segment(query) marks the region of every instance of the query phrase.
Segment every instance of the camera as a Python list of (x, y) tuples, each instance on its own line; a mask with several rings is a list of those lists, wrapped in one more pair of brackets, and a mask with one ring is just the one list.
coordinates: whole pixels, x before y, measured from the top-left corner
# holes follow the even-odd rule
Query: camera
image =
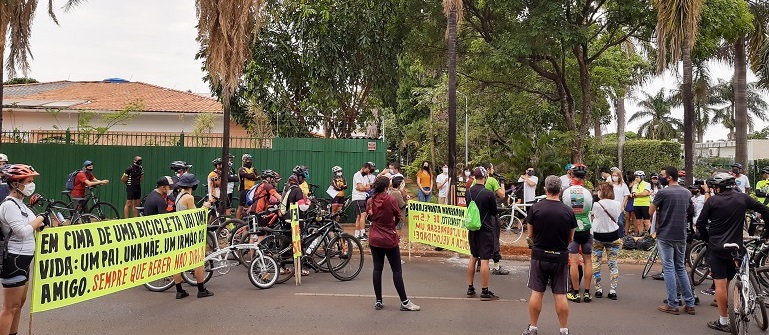
[(497, 179), (500, 183), (506, 184), (507, 182), (506, 178), (503, 176), (497, 173), (493, 173), (492, 176)]
[(704, 185), (704, 180), (695, 180), (694, 183), (694, 185)]

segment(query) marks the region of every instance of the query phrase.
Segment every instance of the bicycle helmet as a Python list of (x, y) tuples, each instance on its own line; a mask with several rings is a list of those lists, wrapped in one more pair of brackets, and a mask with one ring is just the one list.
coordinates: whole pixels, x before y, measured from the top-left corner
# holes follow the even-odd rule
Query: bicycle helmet
[(192, 167), (193, 166), (184, 161), (180, 161), (178, 160), (170, 163), (169, 168), (172, 170), (176, 171), (188, 169)]
[(641, 178), (641, 179), (645, 179), (645, 172), (640, 170), (636, 171), (635, 171), (634, 175)]
[(339, 166), (336, 166), (332, 167), (332, 173), (342, 172), (342, 168)]
[(293, 174), (299, 176), (306, 176), (307, 172), (307, 171), (306, 167), (300, 165), (296, 165), (292, 171)]
[(567, 171), (572, 170), (573, 166), (573, 164), (571, 163), (569, 163), (565, 165), (565, 170)]
[(3, 154), (0, 153), (0, 162), (6, 162), (6, 163), (8, 162), (8, 158), (7, 155)]
[(766, 166), (762, 168), (761, 172), (767, 174), (769, 174), (769, 166)]
[(29, 207), (34, 207), (43, 197), (38, 193), (34, 193), (30, 198), (29, 203)]
[(212, 164), (215, 168), (218, 165), (222, 164), (222, 160), (221, 158), (217, 158), (212, 161)]
[(289, 184), (299, 184), (299, 176), (295, 174), (291, 174), (293, 175), (289, 176), (288, 181)]
[(370, 168), (376, 168), (376, 164), (373, 162), (370, 161), (366, 163), (372, 167)]
[(587, 174), (587, 168), (584, 164), (578, 163), (574, 164), (573, 164), (571, 169), (574, 176), (574, 177), (579, 178), (584, 178)]
[(39, 173), (31, 166), (23, 164), (13, 164), (7, 168), (2, 171), (3, 176), (2, 178), (7, 181), (17, 181), (32, 176), (39, 176)]
[(722, 173), (719, 173), (708, 179), (708, 184), (716, 187), (728, 189), (736, 186), (736, 182), (734, 176), (728, 173)]
[(743, 165), (739, 163), (735, 163), (731, 165), (731, 167), (735, 167), (741, 170), (743, 169)]
[(253, 160), (253, 156), (249, 154), (243, 154), (242, 157), (242, 161), (251, 160)]
[(273, 178), (273, 179), (278, 178), (279, 178), (278, 174), (272, 170), (268, 170), (261, 171), (261, 175), (262, 179)]

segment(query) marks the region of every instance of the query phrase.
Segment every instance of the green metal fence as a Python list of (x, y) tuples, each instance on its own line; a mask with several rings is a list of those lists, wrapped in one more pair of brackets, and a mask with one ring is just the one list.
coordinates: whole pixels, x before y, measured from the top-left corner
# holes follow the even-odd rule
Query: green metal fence
[[(94, 145), (38, 143), (3, 143), (2, 152), (7, 154), (11, 163), (24, 163), (32, 165), (42, 175), (36, 180), (37, 192), (47, 197), (63, 200), (62, 192), (68, 174), (80, 168), (86, 159), (94, 162), (94, 174), (98, 179), (110, 179), (110, 184), (100, 188), (100, 199), (114, 203), (121, 214), (126, 198), (125, 187), (119, 180), (136, 155), (143, 156), (145, 180), (142, 184), (142, 191), (145, 195), (151, 191), (159, 177), (172, 174), (168, 164), (175, 160), (184, 160), (193, 165), (191, 171), (204, 183), (207, 175), (213, 168), (211, 161), (221, 155), (221, 148), (211, 147), (116, 145)], [(321, 198), (330, 198), (325, 192), (330, 183), (332, 166), (339, 165), (344, 169), (346, 178), (351, 182), (352, 176), (366, 161), (373, 161), (380, 169), (385, 162), (385, 145), (380, 140), (350, 139), (277, 138), (271, 140), (272, 149), (233, 147), (230, 152), (235, 156), (235, 170), (240, 167), (242, 154), (247, 153), (254, 155), (254, 167), (259, 171), (270, 168), (287, 177), (295, 165), (307, 165), (310, 170), (309, 182), (320, 186), (317, 196)], [(195, 192), (201, 195), (205, 193), (203, 186)]]

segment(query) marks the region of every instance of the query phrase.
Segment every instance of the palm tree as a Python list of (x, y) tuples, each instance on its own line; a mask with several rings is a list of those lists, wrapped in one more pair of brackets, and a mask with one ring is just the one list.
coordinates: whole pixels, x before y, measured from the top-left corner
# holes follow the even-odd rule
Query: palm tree
[(671, 116), (671, 110), (674, 105), (674, 101), (672, 97), (666, 97), (664, 89), (660, 89), (654, 96), (646, 92), (642, 92), (643, 97), (638, 104), (642, 109), (631, 116), (628, 122), (633, 122), (639, 120), (650, 118), (640, 126), (638, 132), (639, 135), (654, 140), (669, 140), (678, 139), (683, 125), (680, 120)]
[[(682, 91), (684, 111), (684, 120), (683, 124), (685, 167), (685, 171), (693, 171), (694, 147), (692, 129), (694, 118), (694, 103), (692, 85), (692, 71), (691, 50), (695, 43), (704, 0), (682, 0), (678, 1), (660, 0), (651, 0), (657, 11), (658, 17), (656, 32), (658, 43), (658, 70), (664, 69), (680, 60), (683, 64), (683, 76)], [(693, 174), (687, 174), (687, 183), (691, 183)], [(668, 59), (668, 50), (671, 55)]]
[[(262, 10), (264, 6), (264, 0), (229, 0), (225, 1), (207, 0), (195, 0), (198, 19), (198, 41), (204, 48), (205, 66), (211, 81), (221, 89), (224, 118), (222, 161), (226, 162), (229, 155), (230, 125), (230, 110), (231, 100), (240, 82), (246, 61), (251, 58), (251, 46), (263, 24)], [(226, 193), (228, 184), (222, 181), (220, 191), (223, 197)], [(226, 202), (222, 201), (219, 209), (224, 214)]]
[[(739, 87), (734, 78), (730, 81), (719, 80), (717, 84), (713, 88), (713, 101), (715, 105), (726, 105), (722, 107), (714, 109), (714, 113), (711, 122), (714, 124), (722, 124), (730, 131), (729, 138), (734, 139), (739, 138), (738, 115), (737, 108), (736, 89)], [(769, 105), (762, 98), (762, 89), (755, 83), (746, 84), (746, 89), (744, 93), (747, 112), (751, 115), (745, 121), (745, 134), (754, 130), (754, 119), (758, 119), (766, 122), (769, 118), (765, 112)]]
[(443, 0), (443, 4), (444, 12), (447, 18), (448, 60), (447, 64), (448, 78), (448, 156), (449, 176), (455, 176), (456, 158), (456, 89), (457, 82), (456, 78), (457, 56), (456, 48), (457, 46), (457, 26), (462, 17), (462, 0)]
[[(2, 130), (3, 80), (4, 76), (3, 69), (7, 71), (9, 79), (15, 77), (17, 70), (21, 70), (26, 76), (30, 66), (29, 59), (32, 58), (30, 46), (31, 29), (35, 12), (38, 4), (38, 0), (5, 0), (0, 2), (0, 34), (2, 34), (2, 41), (0, 41), (0, 145), (2, 142)], [(58, 21), (53, 9), (53, 0), (48, 0), (48, 14), (54, 22), (58, 25)], [(64, 5), (65, 12), (72, 9), (83, 0), (68, 0)], [(2, 57), (5, 53), (9, 54), (4, 67)]]
[[(721, 100), (714, 94), (710, 72), (705, 62), (700, 62), (693, 65), (693, 87), (694, 109), (694, 128), (697, 136), (696, 141), (700, 143), (704, 141), (704, 132), (711, 123), (711, 119), (716, 110), (711, 106), (719, 104)], [(674, 107), (682, 106), (683, 102), (683, 96), (681, 88), (674, 91), (672, 98), (674, 102)]]

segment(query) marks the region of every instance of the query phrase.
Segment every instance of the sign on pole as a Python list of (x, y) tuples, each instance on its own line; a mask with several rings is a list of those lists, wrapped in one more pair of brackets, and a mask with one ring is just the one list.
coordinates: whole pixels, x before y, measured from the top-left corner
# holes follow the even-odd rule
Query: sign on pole
[(301, 236), (299, 222), (299, 212), (297, 204), (291, 204), (290, 209), (292, 219), (291, 220), (292, 241), (294, 261), (294, 271), (296, 286), (301, 285), (301, 259), (302, 255)]

